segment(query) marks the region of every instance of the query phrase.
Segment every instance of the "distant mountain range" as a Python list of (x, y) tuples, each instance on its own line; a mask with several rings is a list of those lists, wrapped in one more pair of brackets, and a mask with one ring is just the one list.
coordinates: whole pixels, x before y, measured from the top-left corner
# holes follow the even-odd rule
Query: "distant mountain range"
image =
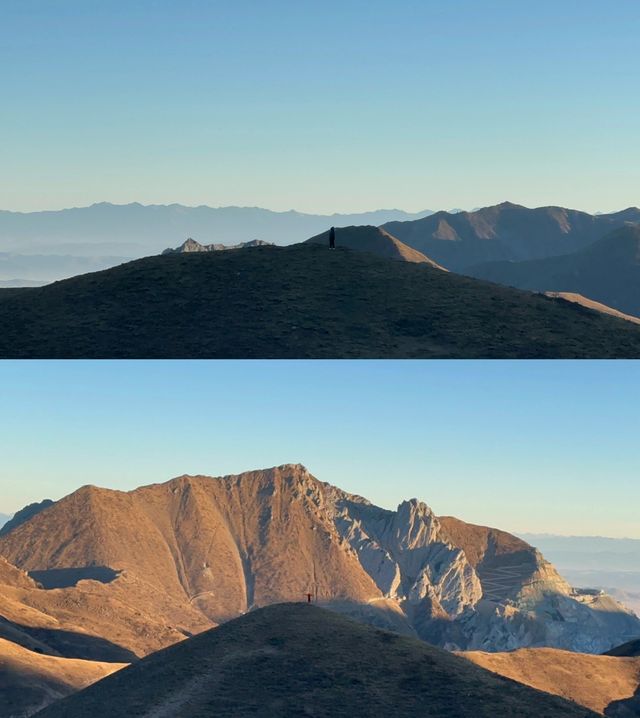
[(293, 211), (279, 212), (253, 207), (190, 207), (178, 204), (145, 206), (138, 203), (123, 205), (100, 203), (88, 207), (51, 211), (24, 213), (0, 211), (0, 281), (17, 279), (48, 282), (86, 272), (104, 269), (132, 259), (159, 253), (167, 247), (176, 247), (189, 236), (202, 244), (216, 243), (232, 245), (256, 239), (281, 245), (299, 242), (332, 226), (363, 224), (379, 225), (391, 220), (410, 220), (429, 215), (429, 210), (413, 214), (393, 209), (349, 214), (315, 215)]
[[(499, 205), (470, 212), (457, 213), (437, 212), (425, 218), (411, 221), (392, 221), (382, 225), (385, 229), (404, 243), (425, 254), (451, 271), (466, 273), (477, 264), (492, 261), (519, 261), (540, 259), (576, 252), (585, 248), (615, 230), (640, 221), (640, 208), (630, 208), (617, 213), (596, 215), (558, 207), (545, 207), (532, 209), (506, 202)], [(559, 291), (572, 291), (561, 286)], [(543, 290), (556, 288), (544, 286)]]
[(10, 514), (6, 514), (0, 513), (0, 529), (11, 519), (11, 515)]
[(541, 550), (558, 568), (561, 572), (574, 586), (593, 587), (605, 590), (640, 615), (640, 539), (617, 539), (598, 537), (578, 537), (537, 534), (522, 534), (521, 537)]
[(87, 207), (48, 212), (23, 213), (0, 211), (0, 283), (17, 279), (34, 282), (52, 281), (84, 272), (107, 268), (131, 259), (159, 253), (167, 247), (177, 247), (189, 237), (203, 245), (235, 245), (256, 239), (279, 245), (288, 245), (322, 233), (332, 226), (340, 228), (355, 225), (381, 226), (395, 238), (449, 270), (463, 273), (479, 263), (498, 261), (526, 261), (576, 252), (629, 223), (640, 222), (640, 209), (630, 208), (617, 213), (593, 215), (560, 207), (528, 208), (507, 202), (471, 211), (432, 212), (428, 210), (414, 214), (396, 210), (379, 210), (356, 214), (313, 215), (294, 211), (280, 212), (248, 207), (188, 207), (176, 204), (144, 206), (140, 204), (118, 205), (100, 203)]

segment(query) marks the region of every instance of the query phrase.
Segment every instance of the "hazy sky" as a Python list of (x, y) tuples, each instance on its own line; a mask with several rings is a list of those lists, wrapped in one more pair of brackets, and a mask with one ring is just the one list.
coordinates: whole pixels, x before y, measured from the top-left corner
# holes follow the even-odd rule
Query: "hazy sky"
[(640, 423), (640, 362), (463, 362), (323, 362), (157, 362), (5, 362), (0, 363), (0, 445), (2, 460), (0, 512), (12, 512), (26, 503), (48, 497), (56, 499), (87, 483), (120, 489), (164, 481), (183, 473), (219, 475), (292, 462), (303, 462), (314, 475), (393, 509), (403, 498), (423, 498), (436, 512), (516, 531), (639, 537), (640, 461), (638, 430)]
[(640, 204), (639, 69), (640, 3), (636, 0), (448, 0), (269, 0), (2, 0), (0, 27), (0, 136), (0, 209), (31, 210), (89, 204), (96, 201), (260, 206), (317, 212), (352, 211), (393, 206), (411, 210), (482, 206), (507, 199), (528, 205), (559, 204), (597, 212)]

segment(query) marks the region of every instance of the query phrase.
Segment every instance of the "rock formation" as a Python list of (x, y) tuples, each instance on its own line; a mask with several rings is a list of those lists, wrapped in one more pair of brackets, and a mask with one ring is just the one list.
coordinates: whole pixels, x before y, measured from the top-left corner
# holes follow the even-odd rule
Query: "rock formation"
[(187, 238), (178, 248), (167, 248), (162, 253), (162, 255), (200, 252), (208, 252), (250, 248), (262, 246), (275, 246), (271, 243), (256, 239), (232, 245), (225, 245), (220, 243), (208, 244), (203, 245), (191, 238)]
[[(439, 520), (425, 504), (414, 499), (401, 503), (396, 511), (386, 510), (314, 478), (302, 465), (286, 465), (272, 469), (219, 478), (188, 476), (126, 492), (84, 487), (0, 538), (0, 554), (45, 584), (51, 575), (69, 579), (66, 592), (91, 590), (166, 624), (176, 634), (188, 635), (269, 603), (302, 600), (308, 591), (322, 603), (416, 635), (446, 648), (496, 651), (542, 645), (597, 654), (640, 635), (640, 620), (602, 592), (575, 592), (535, 548), (508, 534), (446, 517)], [(135, 652), (140, 648), (124, 635), (120, 643)]]

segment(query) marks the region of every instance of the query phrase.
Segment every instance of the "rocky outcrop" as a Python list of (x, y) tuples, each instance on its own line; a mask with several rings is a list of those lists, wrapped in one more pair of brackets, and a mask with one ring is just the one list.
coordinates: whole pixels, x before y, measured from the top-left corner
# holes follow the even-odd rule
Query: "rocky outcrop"
[(243, 242), (233, 245), (227, 245), (216, 243), (203, 245), (190, 237), (177, 248), (167, 248), (162, 253), (162, 255), (200, 252), (210, 252), (250, 248), (264, 246), (275, 246), (271, 243), (256, 239), (249, 241)]

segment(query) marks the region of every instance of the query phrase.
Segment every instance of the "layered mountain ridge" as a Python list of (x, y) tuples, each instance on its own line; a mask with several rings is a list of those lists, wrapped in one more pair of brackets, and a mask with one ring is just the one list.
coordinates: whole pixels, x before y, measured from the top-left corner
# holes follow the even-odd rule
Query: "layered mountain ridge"
[[(536, 549), (504, 532), (471, 525), (449, 517), (438, 519), (427, 505), (414, 499), (401, 503), (396, 511), (386, 510), (314, 478), (302, 465), (285, 465), (272, 469), (222, 477), (185, 476), (125, 493), (85, 486), (0, 537), (0, 555), (46, 584), (52, 574), (69, 576), (69, 585), (57, 591), (84, 593), (88, 587), (162, 622), (175, 634), (189, 635), (269, 603), (302, 600), (308, 592), (320, 603), (448, 648), (497, 651), (529, 646), (548, 646), (597, 653), (638, 637), (640, 620), (604, 594), (574, 591)], [(145, 652), (123, 631), (120, 645), (139, 654)]]
[(468, 272), (470, 276), (524, 289), (548, 292), (559, 292), (579, 294), (635, 317), (640, 316), (640, 223), (618, 229), (574, 253), (525, 261), (487, 262), (470, 267)]
[(615, 213), (594, 215), (579, 211), (556, 206), (529, 208), (509, 202), (461, 213), (438, 212), (417, 220), (387, 222), (381, 226), (401, 241), (428, 256), (451, 271), (466, 273), (474, 265), (485, 262), (534, 260), (576, 252), (587, 247), (611, 232), (640, 221), (640, 208), (632, 207)]

